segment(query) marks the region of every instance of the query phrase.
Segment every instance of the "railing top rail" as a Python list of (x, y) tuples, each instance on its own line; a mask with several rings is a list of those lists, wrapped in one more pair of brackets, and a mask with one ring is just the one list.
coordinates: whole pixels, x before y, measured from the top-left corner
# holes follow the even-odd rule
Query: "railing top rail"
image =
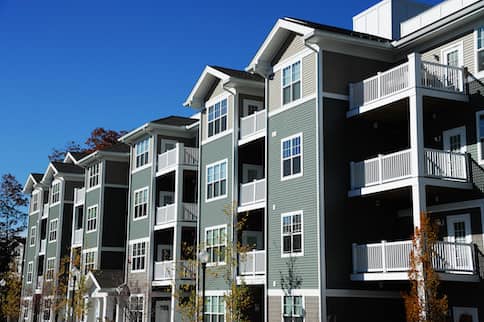
[(254, 113), (240, 118), (241, 121), (243, 121), (250, 118), (256, 117), (258, 115), (267, 113), (266, 112), (265, 108), (264, 110), (263, 108), (262, 110), (254, 112)]
[(241, 252), (241, 254), (248, 254), (252, 253), (254, 254), (265, 253), (265, 250), (254, 250), (256, 249), (244, 252)]
[(428, 148), (423, 149), (426, 151), (441, 153), (445, 153), (455, 155), (460, 155), (465, 156), (468, 154), (466, 153), (460, 152), (448, 151), (436, 149)]
[(438, 67), (442, 67), (448, 69), (452, 69), (460, 71), (464, 71), (464, 67), (455, 66), (438, 63), (429, 61), (426, 61), (422, 60), (422, 64), (435, 66)]
[(173, 204), (169, 204), (162, 206), (158, 206), (157, 209), (166, 208), (176, 206), (176, 203), (171, 203)]
[(261, 178), (263, 179), (254, 180), (250, 182), (241, 184), (240, 186), (242, 187), (251, 186), (249, 185), (254, 185), (263, 181), (265, 181), (265, 178)]
[(380, 246), (384, 244), (387, 245), (401, 245), (412, 244), (412, 240), (405, 240), (403, 241), (392, 241), (390, 242), (384, 241), (373, 243), (366, 243), (356, 244), (356, 246), (365, 246), (369, 247), (374, 246)]
[(468, 246), (472, 247), (473, 245), (473, 243), (464, 243), (458, 242), (442, 241), (436, 241), (435, 244), (440, 244), (451, 245), (464, 246)]
[(410, 63), (407, 62), (402, 64), (401, 64), (394, 67), (390, 69), (386, 70), (382, 72), (377, 72), (377, 74), (375, 75), (358, 82), (355, 82), (349, 84), (354, 84), (365, 83), (370, 82), (380, 77), (399, 69), (404, 67)]
[(405, 154), (406, 153), (411, 152), (411, 149), (406, 149), (404, 150), (403, 150), (387, 154), (382, 154), (378, 156), (369, 159), (365, 159), (360, 161), (356, 161), (355, 163), (364, 162), (369, 162), (378, 160), (380, 158), (384, 158), (394, 156), (401, 154)]

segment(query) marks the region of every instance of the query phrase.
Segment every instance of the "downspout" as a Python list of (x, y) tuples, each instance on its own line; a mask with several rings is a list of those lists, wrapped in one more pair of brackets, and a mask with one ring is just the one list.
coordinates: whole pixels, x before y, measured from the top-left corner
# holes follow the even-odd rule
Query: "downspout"
[(316, 75), (317, 79), (316, 86), (316, 140), (317, 144), (316, 157), (317, 161), (316, 172), (316, 183), (318, 192), (317, 205), (317, 226), (318, 224), (317, 236), (319, 241), (318, 246), (318, 277), (320, 290), (319, 303), (319, 309), (320, 321), (327, 322), (326, 280), (325, 234), (325, 220), (324, 197), (325, 190), (324, 181), (324, 135), (323, 119), (324, 115), (323, 110), (323, 99), (321, 93), (323, 90), (323, 80), (322, 75), (323, 63), (322, 49), (317, 45), (312, 45), (308, 43), (307, 37), (304, 41), (304, 45), (315, 53), (317, 58), (316, 64)]
[[(132, 172), (133, 171), (132, 152), (134, 148), (133, 144), (129, 144), (130, 148), (129, 159), (129, 168), (127, 196), (127, 207), (126, 214), (127, 212), (126, 225), (126, 245), (125, 243), (126, 251), (125, 261), (124, 274), (124, 283), (129, 291), (128, 278), (129, 253), (130, 247), (129, 249), (130, 229), (130, 220), (131, 216), (130, 212), (131, 206)], [(125, 312), (123, 307), (122, 315), (124, 316)], [(121, 310), (121, 306), (119, 309)]]

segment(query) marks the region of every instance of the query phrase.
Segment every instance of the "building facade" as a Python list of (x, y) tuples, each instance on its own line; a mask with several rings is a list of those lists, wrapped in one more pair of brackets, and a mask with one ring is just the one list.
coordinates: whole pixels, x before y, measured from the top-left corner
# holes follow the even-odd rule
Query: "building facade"
[[(248, 287), (252, 302), (246, 313), (251, 321), (405, 321), (402, 293), (408, 290), (412, 237), (424, 213), (439, 230), (432, 263), (448, 301), (451, 321), (478, 321), (484, 317), (484, 169), (484, 83), (484, 2), (447, 0), (433, 7), (404, 0), (385, 0), (353, 17), (353, 31), (294, 18), (279, 18), (244, 71), (218, 66), (206, 66), (184, 103), (198, 113), (191, 118), (173, 116), (149, 122), (124, 135), (120, 141), (129, 146), (121, 160), (110, 156), (71, 158), (61, 165), (71, 170), (82, 165), (80, 173), (67, 176), (55, 163), (45, 175), (30, 175), (25, 191), (32, 194), (29, 232), (25, 253), (23, 297), (36, 313), (33, 297), (27, 290), (48, 267), (49, 250), (42, 252), (41, 240), (50, 230), (40, 228), (43, 221), (57, 218), (51, 195), (58, 193), (52, 182), (63, 176), (76, 183), (63, 185), (73, 191), (58, 200), (70, 205), (67, 235), (72, 254), (80, 253), (83, 265), (79, 270), (88, 272), (93, 294), (110, 294), (110, 299), (99, 301), (88, 315), (86, 320), (102, 317), (118, 321), (182, 321), (177, 306), (183, 285), (205, 293), (204, 319), (222, 322), (226, 313), (225, 296), (229, 294), (230, 279)], [(106, 189), (86, 188), (82, 202), (72, 196), (91, 183), (99, 172)], [(196, 255), (202, 250), (208, 254), (205, 273)], [(93, 217), (106, 219), (96, 222), (97, 233), (86, 236)], [(116, 188), (120, 195), (108, 201), (108, 187)], [(236, 246), (237, 255), (227, 259), (226, 250)], [(125, 208), (115, 208), (124, 195)], [(44, 216), (43, 203), (48, 203), (49, 214)], [(235, 270), (225, 274), (235, 259)], [(94, 204), (103, 205), (92, 215)]]

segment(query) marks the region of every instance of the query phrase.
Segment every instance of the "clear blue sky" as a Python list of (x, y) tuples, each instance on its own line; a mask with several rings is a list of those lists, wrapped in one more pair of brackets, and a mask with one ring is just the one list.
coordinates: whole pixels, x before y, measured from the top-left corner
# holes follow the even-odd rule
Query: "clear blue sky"
[[(346, 1), (312, 0), (289, 1), (285, 0), (204, 1), (162, 0), (153, 1), (63, 0), (22, 1), (14, 0), (0, 0), (0, 139), (2, 146), (0, 154), (0, 174), (11, 172), (23, 184), (29, 172), (43, 172), (48, 164), (47, 156), (53, 147), (62, 147), (68, 140), (84, 141), (94, 127), (122, 130), (132, 129), (150, 120), (174, 114), (189, 116), (191, 111), (181, 106), (206, 64), (215, 64), (235, 68), (245, 68), (278, 17), (292, 16), (351, 29), (351, 17), (378, 0), (350, 0)], [(430, 3), (440, 2), (436, 0), (421, 0)]]

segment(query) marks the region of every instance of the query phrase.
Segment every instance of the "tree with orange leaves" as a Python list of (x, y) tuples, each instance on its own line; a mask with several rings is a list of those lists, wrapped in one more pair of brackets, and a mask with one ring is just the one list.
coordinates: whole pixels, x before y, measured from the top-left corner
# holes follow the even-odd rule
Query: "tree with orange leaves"
[(422, 212), (420, 227), (416, 227), (412, 243), (412, 250), (410, 254), (410, 269), (408, 274), (410, 282), (410, 291), (402, 294), (404, 299), (407, 322), (441, 322), (448, 321), (448, 300), (446, 295), (441, 292), (439, 288), (440, 284), (439, 278), (432, 264), (432, 260), (435, 256), (435, 246), (438, 235), (438, 229), (436, 224), (432, 223), (426, 214)]

